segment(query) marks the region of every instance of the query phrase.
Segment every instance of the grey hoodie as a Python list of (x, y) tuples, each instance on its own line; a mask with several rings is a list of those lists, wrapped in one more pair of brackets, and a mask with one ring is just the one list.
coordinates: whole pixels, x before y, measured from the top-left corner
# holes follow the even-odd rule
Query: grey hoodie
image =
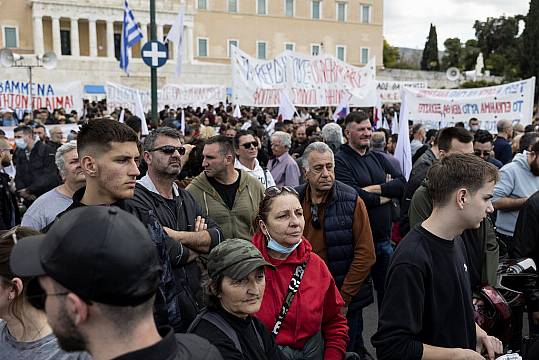
[[(516, 154), (513, 161), (503, 166), (500, 171), (500, 178), (494, 189), (492, 202), (494, 203), (499, 199), (504, 197), (517, 198), (526, 198), (530, 196), (534, 193), (539, 190), (539, 177), (534, 176), (531, 171), (527, 159), (527, 152)], [(513, 236), (514, 231), (519, 211), (498, 211), (496, 222), (497, 231), (504, 235)]]

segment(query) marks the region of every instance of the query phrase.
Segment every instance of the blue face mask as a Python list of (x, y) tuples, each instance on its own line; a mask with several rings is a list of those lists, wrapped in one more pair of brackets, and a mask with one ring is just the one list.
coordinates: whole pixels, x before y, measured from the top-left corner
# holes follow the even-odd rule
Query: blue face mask
[(275, 240), (268, 234), (266, 236), (268, 240), (268, 245), (267, 243), (268, 248), (281, 254), (289, 254), (293, 252), (301, 243), (302, 239), (296, 244), (294, 246), (290, 247), (286, 247), (280, 244)]
[(15, 143), (17, 147), (17, 148), (25, 150), (27, 146), (27, 144), (25, 140), (21, 138), (17, 138), (16, 140), (15, 138)]

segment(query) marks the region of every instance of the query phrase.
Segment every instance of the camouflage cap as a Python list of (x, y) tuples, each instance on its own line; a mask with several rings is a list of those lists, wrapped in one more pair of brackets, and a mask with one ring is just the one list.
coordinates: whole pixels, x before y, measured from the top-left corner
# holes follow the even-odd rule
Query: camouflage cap
[(237, 281), (246, 277), (253, 271), (262, 266), (268, 266), (274, 268), (271, 264), (265, 261), (259, 250), (249, 241), (240, 239), (227, 239), (212, 250), (209, 255), (207, 264), (209, 277), (215, 280), (221, 275), (229, 276)]

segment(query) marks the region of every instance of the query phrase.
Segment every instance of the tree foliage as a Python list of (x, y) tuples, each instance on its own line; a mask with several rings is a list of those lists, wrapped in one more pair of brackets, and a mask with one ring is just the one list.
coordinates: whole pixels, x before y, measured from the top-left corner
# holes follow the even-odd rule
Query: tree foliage
[(421, 62), (421, 69), (423, 70), (436, 71), (440, 70), (440, 67), (438, 55), (438, 49), (437, 38), (436, 27), (431, 23), (428, 37), (424, 47), (423, 54)]
[(461, 42), (459, 38), (449, 38), (444, 41), (445, 50), (445, 54), (442, 58), (442, 64), (441, 66), (442, 70), (446, 70), (451, 67), (456, 67), (460, 68), (462, 53), (463, 51)]
[(530, 0), (530, 7), (525, 22), (525, 27), (522, 36), (522, 42), (523, 54), (521, 63), (522, 67), (522, 73), (523, 77), (537, 76), (539, 72), (539, 0)]
[(400, 54), (398, 49), (394, 47), (392, 47), (384, 38), (383, 47), (383, 63), (385, 67), (390, 68), (395, 68), (397, 65), (400, 59)]

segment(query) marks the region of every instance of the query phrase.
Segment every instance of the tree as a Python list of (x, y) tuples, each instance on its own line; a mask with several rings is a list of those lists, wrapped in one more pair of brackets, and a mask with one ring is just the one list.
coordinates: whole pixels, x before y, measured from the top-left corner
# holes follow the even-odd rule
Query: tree
[(461, 69), (465, 71), (475, 69), (476, 60), (480, 52), (480, 50), (477, 44), (477, 40), (473, 39), (465, 41), (464, 47), (461, 52), (461, 59), (460, 61)]
[(428, 37), (424, 47), (423, 54), (421, 62), (421, 70), (437, 71), (440, 70), (440, 67), (438, 55), (438, 51), (437, 38), (436, 27), (431, 23)]
[(385, 67), (389, 68), (393, 68), (397, 67), (397, 65), (400, 59), (400, 54), (398, 49), (394, 47), (392, 47), (384, 38), (383, 47), (383, 63)]
[(460, 68), (461, 66), (462, 44), (459, 38), (449, 38), (444, 41), (445, 53), (442, 59), (442, 70), (446, 70), (451, 67), (455, 67)]
[[(522, 36), (522, 44), (523, 50), (522, 63), (522, 73), (523, 77), (537, 76), (539, 73), (539, 59), (537, 55), (539, 54), (539, 0), (530, 0), (530, 8), (525, 20), (525, 27)], [(536, 97), (538, 94), (536, 90)]]

